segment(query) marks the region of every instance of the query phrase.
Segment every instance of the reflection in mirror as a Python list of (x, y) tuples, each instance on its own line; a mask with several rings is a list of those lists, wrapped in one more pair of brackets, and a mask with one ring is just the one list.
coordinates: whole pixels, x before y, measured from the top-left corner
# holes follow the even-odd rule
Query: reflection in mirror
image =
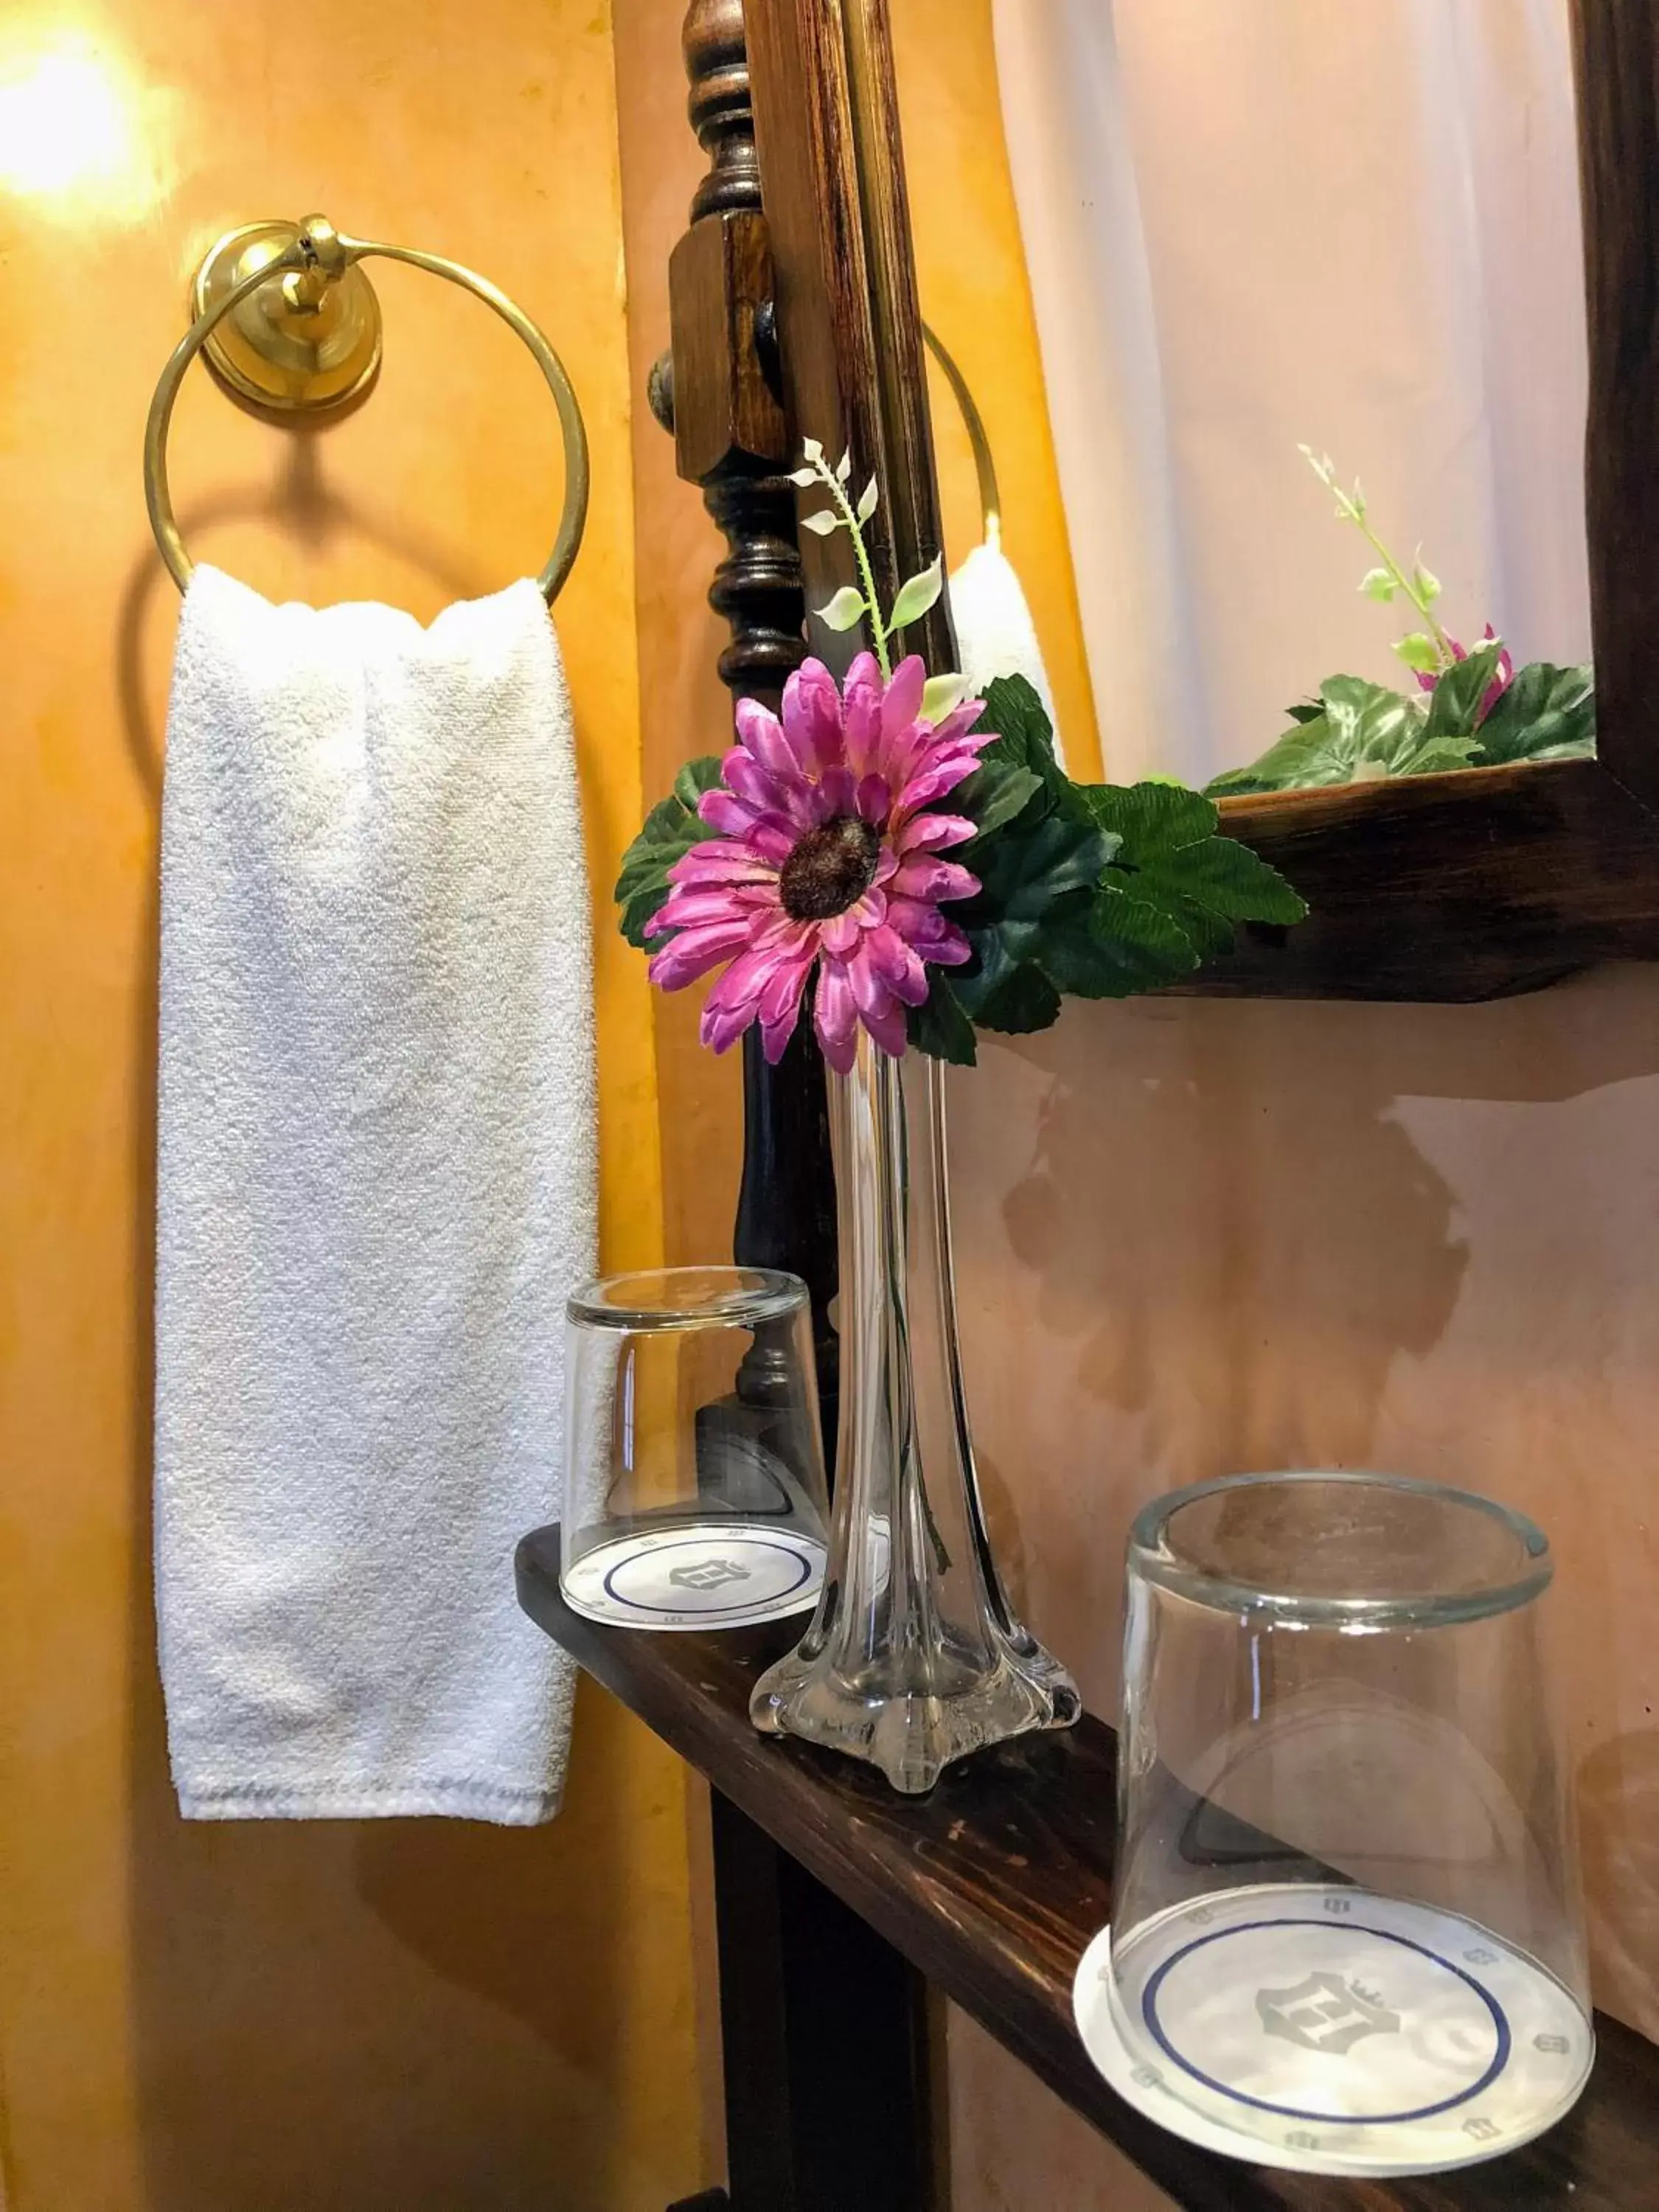
[(946, 374), (933, 371), (933, 413), (955, 611), (970, 674), (1018, 667), (1048, 690), (1073, 771), (1125, 780), (1167, 774), (1221, 793), (1354, 781), (1594, 750), (1582, 463), (1586, 335), (1566, 0), (1384, 0), (1340, 9), (1322, 0), (890, 0), (921, 306), (981, 413), (1000, 489), (1000, 547), (988, 555), (971, 438)]

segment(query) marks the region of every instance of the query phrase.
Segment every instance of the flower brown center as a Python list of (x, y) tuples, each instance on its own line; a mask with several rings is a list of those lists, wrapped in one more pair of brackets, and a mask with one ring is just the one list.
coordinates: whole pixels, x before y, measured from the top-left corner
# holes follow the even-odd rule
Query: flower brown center
[(845, 911), (862, 896), (873, 879), (879, 856), (880, 836), (874, 825), (855, 817), (841, 817), (806, 832), (783, 865), (779, 883), (784, 911), (794, 921), (823, 921)]

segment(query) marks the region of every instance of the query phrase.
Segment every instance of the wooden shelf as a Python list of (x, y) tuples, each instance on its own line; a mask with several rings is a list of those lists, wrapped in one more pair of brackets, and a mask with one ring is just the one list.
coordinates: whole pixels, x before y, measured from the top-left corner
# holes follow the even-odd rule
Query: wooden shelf
[(1294, 2212), (1633, 2212), (1659, 2203), (1659, 2051), (1628, 2028), (1598, 2014), (1599, 2057), (1589, 2087), (1575, 2112), (1534, 2145), (1445, 2177), (1351, 2183), (1249, 2166), (1192, 2148), (1124, 2105), (1094, 2071), (1073, 2029), (1070, 1990), (1079, 1956), (1111, 1911), (1115, 1777), (1115, 1734), (1086, 1717), (1075, 1730), (990, 1752), (948, 1773), (927, 1799), (899, 1798), (871, 1770), (807, 1746), (757, 1736), (746, 1712), (757, 1675), (799, 1636), (800, 1622), (717, 1634), (647, 1633), (594, 1625), (570, 1612), (559, 1595), (556, 1528), (526, 1538), (516, 1561), (520, 1601), (533, 1619), (701, 1774), (1183, 2205), (1212, 2212), (1294, 2207)]

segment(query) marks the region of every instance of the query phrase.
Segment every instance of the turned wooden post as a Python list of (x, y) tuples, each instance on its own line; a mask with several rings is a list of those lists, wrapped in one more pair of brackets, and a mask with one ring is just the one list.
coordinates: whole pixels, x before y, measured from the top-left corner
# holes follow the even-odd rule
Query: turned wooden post
[[(674, 430), (679, 474), (698, 486), (728, 545), (708, 594), (732, 635), (717, 665), (730, 691), (777, 706), (786, 678), (803, 659), (804, 598), (789, 472), (793, 441), (767, 337), (772, 302), (771, 261), (756, 155), (741, 0), (692, 0), (683, 30), (691, 123), (710, 162), (691, 204), (691, 223), (670, 260), (672, 351), (652, 374), (653, 410)], [(836, 1285), (835, 1200), (822, 1063), (805, 1016), (780, 1066), (768, 1067), (755, 1029), (744, 1040), (744, 1154), (732, 1249), (738, 1263), (786, 1269), (802, 1276), (811, 1292), (815, 1350), (827, 1438), (833, 1451), (837, 1404), (837, 1345), (828, 1312)], [(759, 1346), (743, 1377), (742, 1395), (763, 1403), (768, 1392), (767, 1351)]]
[[(716, 1790), (711, 1802), (731, 2205), (746, 2212), (922, 2212), (933, 2202), (925, 1994), (919, 1976), (893, 1949)], [(777, 706), (786, 678), (805, 656), (803, 581), (789, 473), (798, 438), (786, 411), (772, 331), (773, 271), (756, 149), (742, 0), (692, 0), (683, 29), (691, 121), (709, 161), (670, 266), (672, 348), (650, 376), (651, 408), (675, 436), (679, 474), (697, 485), (727, 544), (708, 596), (732, 630), (718, 668), (731, 692)], [(837, 1419), (837, 1343), (827, 1312), (837, 1282), (836, 1209), (823, 1064), (805, 1015), (780, 1066), (768, 1067), (755, 1029), (744, 1040), (744, 1154), (732, 1249), (739, 1263), (787, 1268), (810, 1287), (819, 1387), (831, 1451)], [(714, 1446), (722, 1422), (752, 1420), (769, 1397), (769, 1348), (759, 1340), (738, 1378), (738, 1400), (703, 1409), (704, 1440)], [(683, 2208), (690, 2212), (725, 2201), (716, 2193)]]

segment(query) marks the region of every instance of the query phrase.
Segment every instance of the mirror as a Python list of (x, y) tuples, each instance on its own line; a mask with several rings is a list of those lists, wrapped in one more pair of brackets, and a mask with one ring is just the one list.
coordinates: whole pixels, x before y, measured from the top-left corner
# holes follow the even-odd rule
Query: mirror
[(889, 0), (921, 309), (982, 417), (1000, 495), (1000, 526), (988, 538), (972, 443), (948, 372), (930, 368), (934, 444), (963, 663), (974, 677), (1018, 666), (1047, 691), (1073, 774), (1174, 776), (1224, 795), (1584, 755), (1595, 750), (1583, 466), (1586, 335), (1568, 0), (1385, 0), (1338, 10), (1313, 0)]

